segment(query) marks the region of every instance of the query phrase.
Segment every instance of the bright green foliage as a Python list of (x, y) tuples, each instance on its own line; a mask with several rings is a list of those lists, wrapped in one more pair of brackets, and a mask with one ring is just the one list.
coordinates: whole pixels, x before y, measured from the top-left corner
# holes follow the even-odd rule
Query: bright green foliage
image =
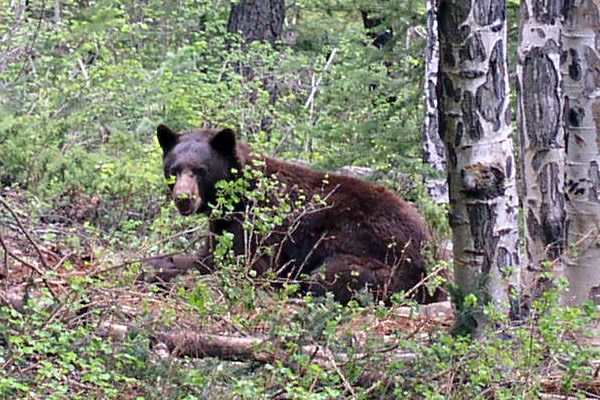
[[(141, 4), (119, 1), (61, 2), (58, 19), (54, 4), (33, 4), (29, 10), (13, 11), (6, 0), (0, 18), (0, 32), (12, 38), (0, 83), (2, 89), (0, 123), (0, 174), (16, 182), (56, 192), (72, 186), (112, 198), (151, 191), (157, 184), (158, 155), (153, 140), (155, 124), (165, 121), (177, 129), (209, 124), (237, 128), (261, 149), (308, 159), (333, 167), (348, 164), (373, 166), (384, 171), (415, 171), (419, 163), (420, 81), (413, 78), (421, 73), (419, 40), (412, 40), (409, 47), (399, 43), (394, 57), (368, 44), (356, 4), (301, 2), (289, 12), (307, 21), (287, 27), (296, 35), (295, 45), (284, 42), (275, 50), (263, 43), (241, 44), (224, 30), (229, 8), (227, 2), (197, 1), (180, 2), (177, 7), (157, 0)], [(413, 17), (395, 20), (395, 31), (402, 33), (421, 11), (403, 6), (388, 13)], [(323, 41), (315, 38), (314, 26), (319, 26)], [(325, 65), (332, 50), (335, 54), (326, 70)], [(312, 103), (306, 104), (313, 91)]]
[[(571, 336), (580, 333), (594, 311), (559, 307), (556, 292), (550, 292), (534, 305), (528, 324), (490, 332), (480, 341), (450, 337), (440, 330), (423, 342), (409, 332), (393, 330), (384, 336), (373, 333), (374, 320), (397, 324), (395, 313), (365, 297), (344, 307), (329, 298), (306, 298), (298, 305), (298, 284), (289, 281), (278, 291), (268, 284), (272, 276), (256, 278), (251, 271), (252, 259), (233, 255), (230, 236), (221, 236), (215, 255), (221, 268), (215, 275), (184, 278), (171, 290), (135, 283), (141, 262), (127, 262), (150, 254), (198, 250), (205, 227), (205, 219), (177, 217), (168, 199), (154, 129), (162, 121), (177, 129), (213, 125), (235, 127), (257, 151), (333, 169), (349, 164), (375, 168), (374, 179), (385, 180), (417, 203), (437, 230), (447, 230), (445, 212), (429, 203), (419, 183), (423, 172), (420, 156), (423, 1), (377, 2), (362, 0), (302, 0), (288, 2), (286, 36), (274, 47), (259, 43), (242, 43), (225, 29), (231, 2), (214, 0), (157, 1), (93, 0), (29, 1), (30, 9), (23, 9), (24, 1), (0, 0), (0, 176), (3, 184), (20, 185), (28, 190), (23, 204), (15, 204), (41, 243), (68, 256), (60, 267), (44, 274), (62, 285), (58, 301), (43, 289), (36, 274), (27, 287), (32, 293), (23, 312), (0, 306), (0, 399), (255, 399), (488, 398), (539, 398), (541, 380), (549, 371), (562, 370), (560, 383), (567, 392), (590, 375), (590, 360), (600, 358), (597, 352), (576, 346)], [(230, 362), (217, 359), (161, 358), (151, 352), (149, 336), (163, 328), (182, 325), (214, 332), (267, 337), (273, 341), (262, 350), (278, 356), (274, 362)], [(253, 195), (255, 219), (245, 225), (246, 234), (266, 234), (286, 218), (321, 205), (319, 199), (290, 199), (275, 180), (263, 179), (258, 190), (247, 193), (246, 180), (222, 183), (223, 200), (214, 207), (214, 214), (231, 212), (231, 201), (242, 195)], [(96, 194), (101, 199), (95, 215), (60, 225), (61, 209), (73, 205), (72, 193)], [(383, 21), (371, 34), (393, 28), (394, 38), (383, 51), (374, 47), (361, 22), (360, 9)], [(330, 349), (337, 360), (335, 367), (326, 367), (303, 349), (309, 344)], [(130, 330), (118, 339), (102, 333), (99, 324), (106, 321), (128, 322)], [(0, 231), (15, 222), (1, 208)], [(277, 206), (266, 201), (279, 194)], [(274, 250), (267, 246), (260, 249), (265, 255)], [(407, 350), (415, 357), (402, 358)]]
[[(6, 307), (0, 308), (0, 327), (3, 339), (7, 341), (0, 348), (0, 361), (4, 366), (3, 376), (0, 376), (0, 398), (35, 398), (58, 399), (85, 399), (91, 396), (116, 399), (120, 398), (120, 388), (135, 382), (134, 371), (140, 367), (127, 358), (125, 349), (122, 354), (115, 354), (111, 342), (94, 334), (94, 326), (72, 325), (56, 317), (57, 309), (50, 304), (39, 302), (23, 315)], [(80, 394), (73, 393), (71, 381), (80, 382)], [(132, 343), (144, 339), (136, 338)]]

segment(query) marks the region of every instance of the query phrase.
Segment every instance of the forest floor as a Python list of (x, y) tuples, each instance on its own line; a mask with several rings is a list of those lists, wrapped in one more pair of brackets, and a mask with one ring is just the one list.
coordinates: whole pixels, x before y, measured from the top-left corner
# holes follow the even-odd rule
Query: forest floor
[[(50, 311), (45, 324), (59, 320), (67, 330), (85, 326), (90, 334), (106, 338), (116, 346), (134, 332), (144, 331), (149, 337), (149, 350), (156, 359), (186, 356), (200, 358), (211, 356), (224, 360), (247, 361), (262, 363), (286, 362), (286, 334), (278, 333), (278, 327), (295, 325), (300, 320), (314, 320), (315, 325), (336, 321), (335, 308), (316, 317), (309, 313), (304, 300), (292, 297), (283, 301), (264, 296), (248, 307), (242, 295), (238, 304), (226, 298), (226, 292), (214, 278), (193, 276), (180, 278), (173, 284), (151, 284), (140, 280), (140, 264), (150, 255), (122, 246), (118, 249), (110, 248), (106, 241), (89, 232), (84, 220), (96, 200), (82, 195), (74, 196), (67, 207), (59, 207), (43, 215), (32, 212), (30, 205), (34, 199), (24, 191), (2, 190), (0, 197), (0, 305), (27, 314), (39, 299)], [(395, 360), (410, 360), (416, 357), (415, 351), (404, 344), (409, 340), (424, 346), (448, 333), (454, 322), (454, 310), (449, 301), (419, 307), (395, 306), (382, 311), (379, 307), (366, 308), (335, 324), (332, 336), (325, 342), (305, 340), (300, 351), (322, 368), (339, 372), (339, 356), (328, 343), (333, 339), (353, 343), (353, 347), (362, 348), (378, 337), (378, 350), (364, 350), (383, 353)], [(600, 398), (600, 366), (596, 365), (593, 377), (578, 393), (594, 399)], [(0, 364), (18, 374), (26, 374), (39, 368), (40, 358), (20, 365), (21, 372), (15, 370), (15, 359), (0, 357)], [(545, 377), (545, 393), (565, 394), (559, 375)], [(69, 381), (74, 391), (85, 392), (86, 386), (75, 378)], [(600, 338), (586, 337), (582, 345), (600, 346)], [(379, 380), (375, 364), (370, 375), (370, 380)], [(219, 307), (207, 299), (211, 296), (220, 298)], [(136, 390), (129, 388), (131, 399), (139, 395)]]

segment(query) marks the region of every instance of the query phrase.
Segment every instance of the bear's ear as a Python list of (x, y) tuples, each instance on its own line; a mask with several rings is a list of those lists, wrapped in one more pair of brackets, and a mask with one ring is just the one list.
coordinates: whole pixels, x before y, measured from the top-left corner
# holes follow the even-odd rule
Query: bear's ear
[(163, 154), (167, 154), (177, 143), (178, 139), (178, 134), (171, 129), (171, 128), (164, 124), (160, 124), (157, 128), (157, 135), (159, 143), (163, 151)]
[(235, 132), (232, 129), (226, 128), (215, 134), (215, 135), (210, 141), (211, 147), (218, 152), (224, 155), (231, 155), (235, 154), (236, 144)]

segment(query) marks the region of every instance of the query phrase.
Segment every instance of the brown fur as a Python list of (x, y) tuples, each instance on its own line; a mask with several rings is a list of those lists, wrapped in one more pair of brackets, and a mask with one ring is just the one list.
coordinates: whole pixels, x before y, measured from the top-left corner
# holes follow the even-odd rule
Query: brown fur
[[(379, 298), (387, 300), (391, 293), (409, 290), (426, 275), (426, 262), (422, 252), (430, 238), (424, 219), (414, 208), (388, 188), (349, 177), (329, 174), (273, 158), (253, 158), (248, 147), (237, 143), (232, 131), (200, 130), (177, 135), (165, 126), (158, 126), (159, 141), (163, 149), (166, 175), (175, 175), (176, 181), (173, 187), (173, 196), (180, 211), (186, 215), (192, 212), (211, 213), (207, 205), (214, 202), (216, 194), (214, 184), (221, 179), (234, 179), (231, 168), (239, 170), (246, 165), (262, 169), (265, 176), (276, 176), (292, 199), (304, 192), (309, 200), (314, 194), (326, 199), (327, 205), (315, 211), (299, 215), (299, 223), (291, 227), (291, 221), (286, 221), (283, 226), (267, 238), (266, 244), (279, 246), (275, 256), (262, 258), (252, 266), (260, 275), (269, 269), (275, 270), (281, 279), (295, 279), (305, 276), (302, 287), (305, 291), (321, 294), (331, 290), (338, 301), (345, 302), (351, 299), (356, 290), (367, 287)], [(210, 220), (211, 233), (218, 236), (226, 231), (233, 233), (235, 254), (246, 254), (241, 221), (234, 217), (223, 220)], [(191, 264), (206, 273), (213, 268), (211, 256), (213, 245), (210, 239), (201, 257), (204, 262)], [(189, 187), (189, 174), (198, 170), (197, 187), (184, 192), (177, 189), (177, 180), (185, 178), (187, 183), (181, 186)], [(421, 289), (416, 291), (416, 300), (426, 302), (442, 299), (443, 295), (440, 291), (431, 296)], [(238, 210), (246, 209), (243, 199)], [(173, 262), (173, 268), (185, 269)], [(160, 267), (166, 267), (164, 259)]]

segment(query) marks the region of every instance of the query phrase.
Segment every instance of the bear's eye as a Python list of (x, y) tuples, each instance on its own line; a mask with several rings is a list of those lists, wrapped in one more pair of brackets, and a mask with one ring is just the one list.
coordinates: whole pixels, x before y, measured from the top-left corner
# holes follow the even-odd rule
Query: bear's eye
[(180, 168), (178, 167), (173, 167), (168, 170), (168, 175), (171, 177), (177, 177), (180, 171)]
[(206, 176), (207, 172), (207, 169), (204, 167), (195, 167), (193, 171), (194, 175), (201, 177), (202, 177)]

